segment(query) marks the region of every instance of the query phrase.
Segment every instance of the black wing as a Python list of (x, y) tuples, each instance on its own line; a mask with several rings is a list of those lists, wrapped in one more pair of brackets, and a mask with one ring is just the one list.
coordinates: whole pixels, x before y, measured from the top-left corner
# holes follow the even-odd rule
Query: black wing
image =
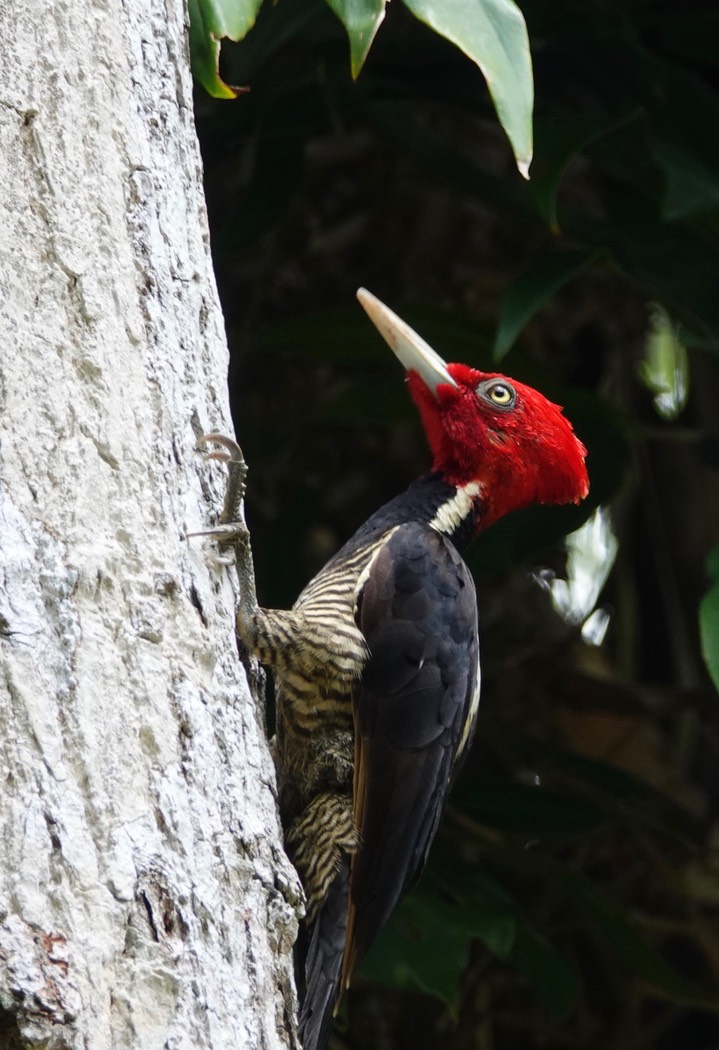
[(479, 692), (479, 671), (476, 596), (472, 576), (452, 543), (427, 526), (409, 523), (398, 528), (377, 555), (360, 597), (357, 619), (371, 653), (356, 691), (354, 709), (356, 743), (354, 785), (354, 809), (361, 845), (352, 862), (349, 920), (343, 979), (346, 985), (356, 962), (363, 956), (422, 867), (439, 823), (459, 754), (465, 750), (472, 734)]

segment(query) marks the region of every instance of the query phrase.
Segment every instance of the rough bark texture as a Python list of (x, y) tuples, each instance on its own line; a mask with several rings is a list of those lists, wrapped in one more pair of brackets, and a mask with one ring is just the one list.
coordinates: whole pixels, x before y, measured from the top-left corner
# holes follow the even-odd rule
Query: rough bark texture
[(220, 500), (224, 468), (204, 463), (195, 446), (198, 433), (231, 428), (225, 389), (226, 349), (210, 263), (181, 0), (3, 0), (0, 17), (0, 1047), (167, 1048), (280, 1048), (293, 1045), (291, 948), (296, 926), (297, 881), (281, 850), (271, 762), (258, 711), (248, 694), (234, 640), (232, 575), (225, 567), (208, 563), (206, 543), (185, 541), (184, 532), (203, 527)]

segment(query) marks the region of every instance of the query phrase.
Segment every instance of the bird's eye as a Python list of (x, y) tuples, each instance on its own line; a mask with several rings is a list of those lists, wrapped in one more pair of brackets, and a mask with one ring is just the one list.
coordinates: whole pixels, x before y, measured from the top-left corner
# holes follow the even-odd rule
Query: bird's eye
[(513, 407), (516, 401), (516, 392), (513, 386), (508, 382), (504, 380), (491, 380), (480, 384), (477, 388), (477, 394), (494, 406), (507, 409)]

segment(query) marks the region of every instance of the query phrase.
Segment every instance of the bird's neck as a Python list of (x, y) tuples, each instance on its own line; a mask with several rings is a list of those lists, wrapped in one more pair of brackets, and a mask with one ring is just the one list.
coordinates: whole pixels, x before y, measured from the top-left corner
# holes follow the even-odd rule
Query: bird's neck
[(463, 547), (476, 533), (482, 517), (483, 501), (479, 484), (473, 483), (463, 486), (449, 483), (441, 474), (436, 472), (423, 475), (404, 492), (379, 509), (354, 536), (354, 543), (361, 543), (397, 525), (412, 522), (426, 524), (447, 537), (458, 547)]

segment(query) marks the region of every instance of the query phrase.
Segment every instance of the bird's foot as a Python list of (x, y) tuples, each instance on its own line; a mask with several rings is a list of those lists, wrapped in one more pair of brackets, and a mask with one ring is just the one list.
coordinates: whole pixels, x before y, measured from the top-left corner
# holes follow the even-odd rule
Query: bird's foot
[(223, 507), (218, 524), (213, 528), (189, 534), (191, 536), (207, 536), (215, 539), (220, 547), (234, 552), (236, 568), (240, 584), (240, 598), (238, 614), (238, 628), (244, 637), (251, 618), (257, 610), (254, 568), (249, 533), (242, 512), (241, 504), (245, 493), (248, 468), (240, 447), (233, 439), (218, 433), (209, 433), (198, 438), (200, 444), (217, 444), (222, 446), (222, 451), (207, 452), (207, 458), (228, 463), (228, 476)]
[(221, 555), (217, 558), (218, 564), (236, 564), (240, 575), (240, 563), (243, 558), (252, 560), (248, 530), (241, 513), (241, 504), (245, 494), (248, 468), (240, 447), (233, 439), (218, 433), (209, 433), (198, 438), (198, 443), (203, 444), (215, 443), (223, 446), (223, 450), (218, 450), (206, 453), (206, 459), (217, 460), (228, 463), (228, 477), (223, 508), (217, 525), (212, 528), (188, 533), (188, 538), (205, 537), (216, 540), (221, 550), (228, 551), (227, 555)]
[(223, 507), (217, 528), (198, 534), (215, 536), (222, 546), (232, 545), (239, 536), (247, 536), (249, 541), (248, 531), (241, 514), (241, 504), (245, 494), (248, 468), (241, 449), (235, 440), (219, 433), (209, 433), (200, 437), (197, 442), (204, 445), (212, 443), (221, 445), (223, 449), (206, 453), (206, 458), (226, 462), (228, 466), (228, 478)]
[(239, 598), (237, 612), (237, 629), (244, 663), (253, 693), (258, 700), (264, 691), (264, 677), (254, 655), (254, 648), (252, 643), (254, 618), (258, 612), (254, 568), (249, 531), (243, 517), (241, 504), (245, 494), (248, 469), (241, 449), (235, 440), (219, 433), (210, 433), (199, 437), (198, 442), (204, 445), (213, 443), (222, 446), (221, 450), (206, 453), (207, 458), (226, 462), (228, 466), (228, 476), (223, 507), (218, 524), (213, 528), (188, 534), (190, 536), (203, 536), (215, 539), (221, 550), (231, 552), (230, 558), (221, 560), (234, 561), (239, 582)]

